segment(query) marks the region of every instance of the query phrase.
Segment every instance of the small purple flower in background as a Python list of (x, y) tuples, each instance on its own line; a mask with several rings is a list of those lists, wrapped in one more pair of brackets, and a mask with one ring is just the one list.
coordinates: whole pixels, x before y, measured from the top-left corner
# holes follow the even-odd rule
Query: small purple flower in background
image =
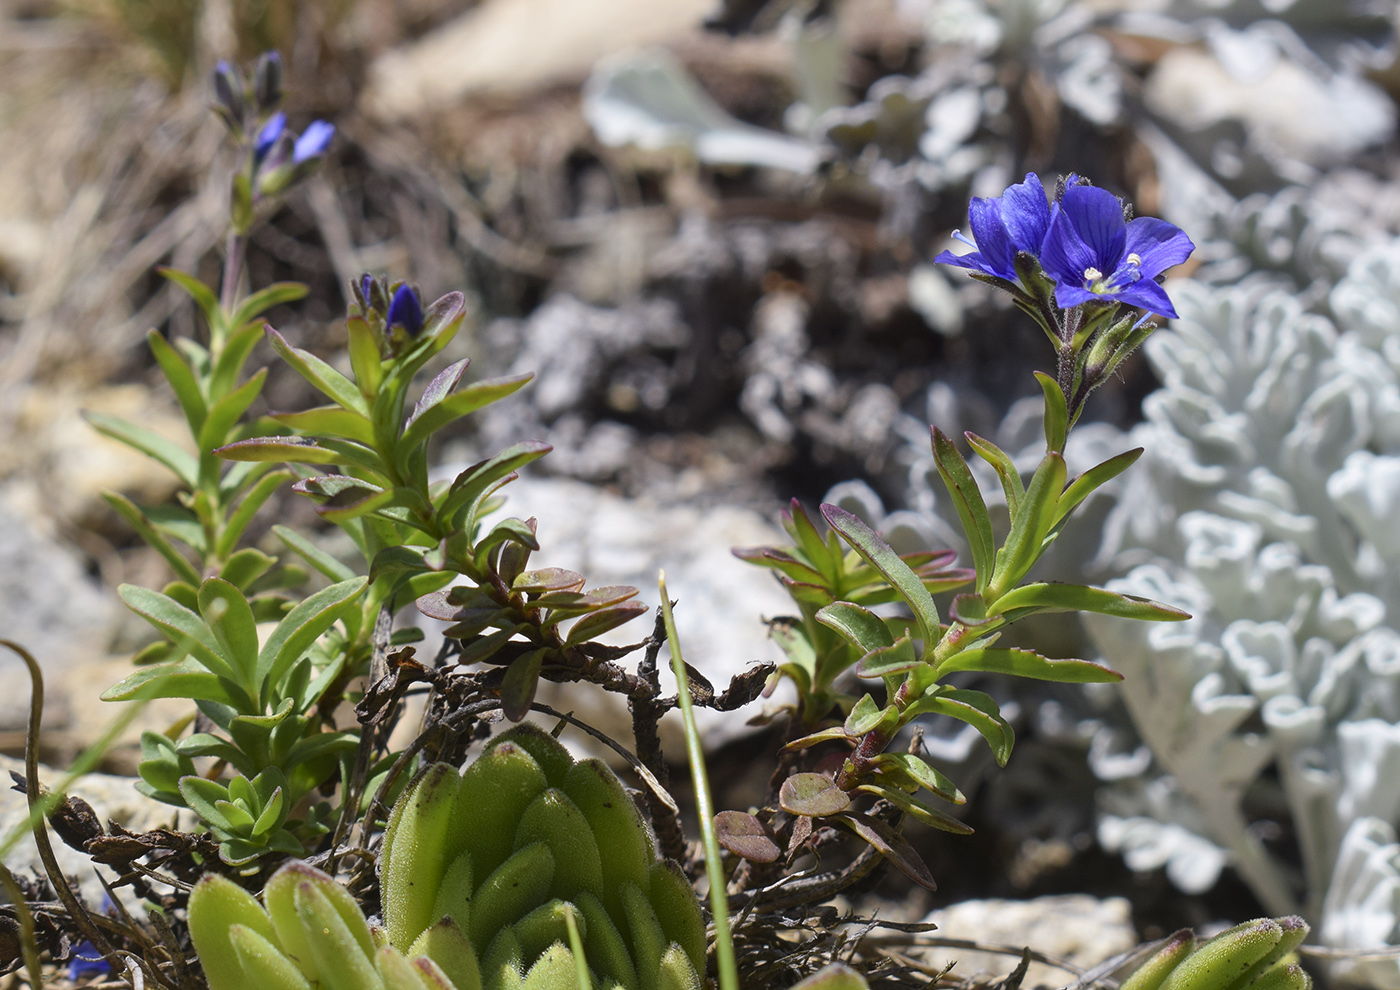
[(89, 941), (83, 940), (74, 950), (69, 962), (68, 975), (70, 981), (77, 982), (88, 976), (111, 974), (111, 966)]
[(1066, 309), (1085, 303), (1098, 302), (1124, 303), (1175, 319), (1178, 313), (1155, 278), (1167, 269), (1182, 262), (1194, 251), (1194, 244), (1182, 230), (1160, 219), (1144, 217), (1125, 222), (1121, 201), (1104, 189), (1087, 185), (1069, 185), (1040, 248), (1040, 263), (1056, 282), (1056, 303)]
[(953, 265), (1014, 282), (1019, 279), (1014, 265), (1017, 254), (1023, 252), (1038, 255), (1054, 214), (1040, 179), (1033, 173), (1028, 173), (1023, 182), (1009, 187), (1001, 197), (992, 199), (977, 197), (970, 202), (969, 217), (973, 240), (956, 231), (953, 236), (978, 250), (961, 256), (949, 251), (942, 252), (933, 261)]
[(286, 120), (286, 113), (278, 112), (272, 116), (260, 130), (255, 140), (254, 147), (254, 156), (256, 161), (261, 161), (285, 130)]
[(410, 337), (417, 335), (423, 326), (423, 312), (416, 292), (405, 283), (396, 291), (389, 305), (386, 317), (386, 327), (402, 327)]
[(293, 151), (292, 162), (296, 165), (317, 157), (325, 152), (334, 136), (336, 130), (333, 124), (323, 120), (314, 120), (296, 141)]

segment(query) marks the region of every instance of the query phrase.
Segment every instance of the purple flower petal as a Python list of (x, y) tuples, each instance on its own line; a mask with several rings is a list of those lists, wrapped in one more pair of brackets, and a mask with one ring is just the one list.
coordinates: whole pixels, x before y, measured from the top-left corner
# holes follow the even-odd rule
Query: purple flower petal
[(1112, 294), (1113, 298), (1129, 305), (1139, 307), (1168, 318), (1177, 318), (1178, 315), (1164, 289), (1150, 278), (1144, 278)]
[(285, 130), (286, 116), (284, 112), (278, 112), (271, 117), (260, 130), (255, 140), (254, 149), (255, 158), (262, 159)]
[(396, 291), (390, 303), (386, 317), (386, 324), (391, 327), (396, 325), (402, 327), (411, 336), (416, 336), (423, 326), (423, 311), (417, 295), (407, 284), (403, 284)]
[(969, 209), (969, 220), (978, 249), (986, 264), (983, 270), (1012, 281), (1016, 279), (1014, 264), (1015, 251), (1003, 222), (1000, 201), (978, 197), (972, 200)]
[(335, 126), (323, 120), (316, 120), (311, 123), (297, 140), (293, 152), (293, 163), (298, 164), (324, 154), (335, 134)]
[(1173, 225), (1157, 218), (1140, 217), (1127, 224), (1124, 251), (1138, 256), (1140, 269), (1144, 278), (1151, 279), (1167, 269), (1185, 261), (1196, 247), (1185, 233)]
[(1058, 282), (1055, 291), (1056, 304), (1064, 310), (1085, 303), (1104, 301), (1105, 297), (1094, 293), (1084, 288), (1080, 285)]
[(1076, 185), (1066, 189), (1061, 211), (1067, 215), (1075, 230), (1095, 255), (1091, 266), (1106, 273), (1115, 270), (1124, 253), (1126, 230), (1122, 205), (1118, 199), (1106, 190), (1094, 186)]
[(1014, 250), (1038, 254), (1052, 219), (1051, 209), (1041, 181), (1035, 173), (1027, 173), (1023, 183), (1010, 186), (1003, 195), (1000, 211), (1001, 218), (1008, 233)]
[(1083, 287), (1086, 270), (1097, 267), (1098, 259), (1093, 249), (1078, 233), (1066, 211), (1061, 210), (1055, 214), (1041, 248), (1040, 260), (1043, 268), (1059, 284)]

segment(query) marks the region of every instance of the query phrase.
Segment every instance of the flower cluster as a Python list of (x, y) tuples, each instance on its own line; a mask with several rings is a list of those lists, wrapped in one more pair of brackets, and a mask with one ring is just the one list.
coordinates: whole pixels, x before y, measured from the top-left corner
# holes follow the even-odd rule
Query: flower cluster
[(260, 56), (249, 78), (227, 62), (219, 62), (213, 74), (214, 108), (246, 151), (247, 162), (234, 181), (234, 227), (246, 235), (257, 206), (281, 194), (311, 174), (323, 159), (335, 134), (335, 126), (325, 120), (314, 120), (299, 137), (287, 127), (287, 115), (279, 109), (282, 101), (282, 60), (274, 50)]
[(1017, 305), (1037, 320), (1056, 346), (1060, 361), (1059, 380), (1073, 421), (1091, 390), (1101, 384), (1156, 326), (1133, 314), (1114, 320), (1123, 305), (1174, 318), (1177, 314), (1159, 281), (1165, 271), (1187, 259), (1195, 246), (1182, 230), (1158, 218), (1131, 218), (1131, 209), (1112, 194), (1071, 174), (1050, 200), (1038, 176), (1029, 172), (1022, 183), (1011, 186), (1000, 198), (974, 198), (969, 211), (972, 240), (957, 232), (953, 235), (976, 250), (963, 256), (944, 250), (934, 261), (968, 269), (976, 277), (1010, 292)]

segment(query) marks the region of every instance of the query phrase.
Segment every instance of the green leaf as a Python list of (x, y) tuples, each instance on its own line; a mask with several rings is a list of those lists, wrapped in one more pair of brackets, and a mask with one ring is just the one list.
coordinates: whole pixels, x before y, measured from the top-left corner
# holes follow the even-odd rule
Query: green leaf
[(465, 510), (469, 513), (478, 501), (494, 485), (528, 463), (548, 453), (552, 448), (549, 444), (531, 440), (514, 444), (487, 460), (478, 463), (461, 472), (453, 482), (439, 510), (442, 519), (455, 521), (458, 514)]
[(1015, 515), (1024, 492), (1024, 488), (1017, 470), (1011, 457), (994, 444), (970, 432), (966, 432), (964, 435), (972, 449), (996, 470), (1004, 492), (1011, 515)]
[(889, 646), (879, 648), (868, 653), (857, 663), (856, 670), (858, 676), (869, 678), (886, 677), (907, 672), (924, 665), (916, 654), (911, 638), (906, 633)]
[[(779, 645), (788, 660), (806, 673), (809, 684), (815, 681), (817, 673), (818, 659), (815, 649), (807, 635), (801, 620), (793, 617), (777, 617), (767, 622), (770, 637)], [(848, 650), (847, 654), (854, 660), (855, 654)]]
[(210, 373), (209, 391), (211, 395), (218, 396), (226, 394), (233, 389), (251, 350), (263, 336), (262, 324), (253, 322), (233, 327)]
[(896, 788), (881, 785), (877, 783), (869, 783), (856, 786), (857, 791), (873, 795), (888, 801), (922, 823), (955, 834), (971, 834), (974, 830), (962, 822), (936, 810)]
[(200, 584), (198, 596), (201, 615), (221, 647), (223, 653), (239, 673), (239, 682), (252, 694), (256, 694), (256, 686), (253, 679), (258, 651), (258, 639), (255, 620), (247, 601), (236, 586), (220, 578), (211, 578)]
[(295, 475), (288, 469), (277, 469), (263, 475), (238, 503), (236, 508), (229, 516), (216, 544), (216, 549), (219, 554), (227, 554), (237, 544), (256, 513), (281, 484)]
[(1045, 538), (1054, 522), (1057, 500), (1063, 489), (1066, 472), (1065, 461), (1060, 454), (1052, 451), (1045, 456), (1028, 485), (1020, 510), (1013, 519), (1011, 530), (997, 556), (992, 580), (984, 587), (979, 587), (990, 608), (1022, 579), (1039, 558), (1044, 549)]
[(977, 591), (983, 591), (992, 577), (995, 561), (995, 539), (990, 518), (975, 478), (953, 442), (935, 427), (932, 431), (934, 459), (939, 472), (950, 494), (968, 540), (977, 576)]
[(179, 790), (187, 805), (207, 823), (226, 832), (233, 831), (233, 825), (218, 807), (219, 802), (227, 802), (228, 792), (224, 786), (196, 775), (191, 775), (179, 779)]
[(773, 839), (769, 830), (754, 815), (736, 811), (719, 811), (713, 818), (717, 840), (724, 849), (746, 860), (759, 863), (773, 863), (781, 856), (781, 849)]
[(267, 375), (267, 369), (260, 369), (243, 384), (220, 399), (212, 406), (200, 431), (198, 440), (201, 451), (212, 450), (226, 441), (234, 427), (243, 414), (260, 393)]
[(824, 774), (803, 772), (791, 775), (781, 785), (779, 795), (779, 805), (790, 814), (819, 818), (840, 813), (850, 806), (850, 797), (836, 785), (832, 778)]
[(836, 631), (858, 647), (862, 652), (867, 654), (894, 644), (894, 639), (884, 619), (864, 607), (848, 602), (835, 602), (820, 609), (815, 616), (820, 622)]
[(328, 435), (349, 439), (370, 447), (376, 444), (373, 425), (366, 416), (338, 405), (325, 405), (297, 412), (275, 412), (270, 414), (273, 419), (303, 434)]
[(576, 646), (593, 639), (647, 612), (649, 607), (643, 602), (626, 601), (619, 604), (590, 613), (582, 617), (571, 626), (565, 640), (566, 646)]
[(319, 358), (307, 351), (292, 346), (274, 329), (269, 326), (266, 330), (267, 337), (275, 351), (313, 386), (342, 407), (368, 417), (370, 412), (363, 396), (353, 382)]
[(841, 730), (841, 734), (848, 737), (858, 737), (863, 736), (883, 726), (891, 726), (898, 720), (899, 712), (893, 705), (882, 709), (870, 695), (866, 694), (854, 705)]
[(240, 327), (278, 304), (297, 301), (305, 297), (308, 292), (308, 286), (297, 282), (277, 282), (250, 294), (241, 304), (230, 321), (231, 326)]
[(249, 547), (238, 551), (228, 558), (220, 569), (219, 577), (246, 593), (249, 586), (277, 563), (277, 559), (256, 548)]
[(937, 609), (932, 597), (917, 575), (871, 528), (856, 516), (835, 505), (823, 504), (821, 510), (829, 525), (847, 541), (867, 563), (876, 568), (897, 591), (912, 610), (926, 648), (930, 651), (939, 640), (940, 628)]
[(1042, 372), (1035, 372), (1035, 376), (1042, 388), (1045, 397), (1044, 420), (1044, 430), (1048, 452), (1063, 452), (1068, 430), (1068, 413), (1065, 396), (1055, 379)]
[(194, 489), (198, 483), (198, 458), (171, 441), (147, 429), (106, 414), (97, 412), (84, 412), (83, 416), (98, 432), (145, 454), (168, 468), (189, 488)]
[(357, 316), (347, 319), (347, 347), (356, 383), (363, 395), (371, 397), (378, 393), (383, 379), (383, 365), (378, 341), (374, 332), (363, 318)]
[(178, 698), (213, 701), (236, 708), (245, 709), (252, 703), (236, 684), (205, 669), (192, 659), (187, 658), (174, 663), (142, 667), (99, 695), (102, 701), (117, 702), (162, 698)]
[(906, 753), (882, 753), (875, 756), (872, 761), (882, 776), (888, 776), (928, 790), (945, 800), (958, 805), (966, 803), (966, 798), (950, 779), (918, 756)]
[(184, 412), (192, 435), (198, 435), (207, 413), (207, 403), (194, 372), (190, 365), (158, 330), (152, 329), (147, 334), (148, 345), (171, 386)]
[(790, 554), (776, 548), (766, 547), (740, 547), (730, 549), (733, 555), (750, 563), (775, 569), (790, 578), (811, 583), (824, 582), (825, 578), (820, 572)]
[(946, 659), (938, 667), (939, 674), (967, 671), (1002, 673), (1033, 679), (1065, 683), (1101, 683), (1121, 681), (1122, 675), (1102, 664), (1078, 659), (1052, 659), (1030, 650), (997, 648), (965, 650)]
[(156, 591), (124, 583), (118, 590), (118, 594), (132, 611), (141, 616), (167, 636), (172, 642), (188, 651), (209, 670), (238, 684), (240, 680), (235, 669), (221, 653), (221, 648), (208, 627), (200, 617), (171, 598)]
[(222, 316), (222, 311), (215, 292), (194, 276), (174, 268), (161, 266), (156, 268), (157, 273), (168, 280), (181, 286), (191, 297), (203, 313), (210, 328), (218, 330)]
[(103, 491), (103, 497), (133, 528), (142, 539), (162, 556), (182, 580), (196, 585), (200, 579), (199, 572), (169, 541), (166, 537), (152, 526), (140, 509), (127, 497), (115, 492)]
[(1059, 498), (1055, 519), (1056, 524), (1061, 523), (1091, 493), (1135, 463), (1144, 452), (1144, 448), (1136, 448), (1115, 456), (1087, 470), (1073, 481)]
[(800, 738), (788, 743), (783, 747), (783, 751), (793, 751), (812, 747), (827, 742), (840, 740), (849, 743), (853, 742), (845, 728), (839, 726), (825, 729)]
[(813, 524), (799, 501), (794, 498), (781, 516), (782, 524), (797, 543), (800, 550), (806, 557), (809, 564), (820, 572), (828, 587), (836, 589), (840, 580), (840, 552), (833, 554), (828, 544)]
[(273, 525), (272, 530), (288, 547), (299, 555), (318, 571), (334, 582), (345, 582), (356, 577), (355, 571), (319, 547), (308, 538), (299, 532), (283, 525)]
[(510, 517), (500, 521), (483, 537), (472, 548), (473, 557), (484, 566), (487, 554), (496, 546), (507, 541), (515, 543), (534, 551), (540, 548), (534, 531), (527, 522), (514, 517)]
[(369, 580), (372, 584), (387, 575), (408, 575), (429, 570), (423, 556), (424, 552), (422, 548), (402, 546), (389, 546), (377, 553), (370, 567)]
[[(406, 465), (405, 458), (408, 452), (423, 444), (436, 432), (454, 421), (515, 392), (533, 378), (533, 373), (486, 380), (472, 384), (425, 407), (420, 404), (410, 416), (398, 445), (401, 466)], [(424, 400), (430, 398), (425, 391)]]
[(321, 446), (313, 438), (297, 437), (253, 437), (216, 448), (212, 452), (222, 458), (235, 461), (254, 461), (287, 462), (309, 464), (340, 464), (343, 459), (339, 453)]
[(585, 580), (583, 576), (567, 569), (551, 567), (519, 574), (512, 583), (512, 590), (516, 592), (533, 593), (542, 593), (560, 591), (571, 591), (576, 592), (582, 589)]
[(1014, 729), (1001, 715), (999, 707), (993, 698), (983, 692), (971, 690), (958, 690), (940, 686), (934, 693), (921, 698), (905, 709), (904, 716), (907, 721), (918, 715), (927, 713), (947, 715), (971, 725), (979, 731), (991, 748), (999, 766), (1006, 766), (1014, 743)]
[(294, 607), (272, 632), (258, 656), (256, 684), (264, 691), (275, 690), (287, 669), (309, 649), (316, 639), (350, 608), (366, 586), (367, 578), (355, 577), (322, 589)]
[(1174, 607), (1144, 598), (1122, 594), (1095, 587), (1067, 584), (1039, 582), (1012, 589), (996, 601), (989, 611), (993, 615), (1003, 615), (1014, 611), (1018, 614), (1049, 612), (1084, 611), (1126, 618), (1150, 621), (1184, 621), (1192, 617), (1187, 613)]
[(537, 689), (539, 676), (544, 656), (549, 652), (547, 648), (541, 648), (527, 653), (513, 661), (506, 669), (501, 685), (500, 694), (503, 714), (509, 721), (518, 722), (528, 713)]

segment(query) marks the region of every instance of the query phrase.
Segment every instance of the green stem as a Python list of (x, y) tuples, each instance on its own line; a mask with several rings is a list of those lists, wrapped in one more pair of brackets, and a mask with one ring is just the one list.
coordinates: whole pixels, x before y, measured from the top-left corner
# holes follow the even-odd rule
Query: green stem
[(713, 822), (714, 810), (700, 738), (696, 727), (687, 676), (663, 571), (659, 578), (661, 605), (684, 724), (688, 759), (693, 779), (697, 809), (705, 854), (706, 870), (715, 929), (715, 950), (720, 990), (739, 990), (740, 986), (729, 925), (726, 886), (718, 844)]

